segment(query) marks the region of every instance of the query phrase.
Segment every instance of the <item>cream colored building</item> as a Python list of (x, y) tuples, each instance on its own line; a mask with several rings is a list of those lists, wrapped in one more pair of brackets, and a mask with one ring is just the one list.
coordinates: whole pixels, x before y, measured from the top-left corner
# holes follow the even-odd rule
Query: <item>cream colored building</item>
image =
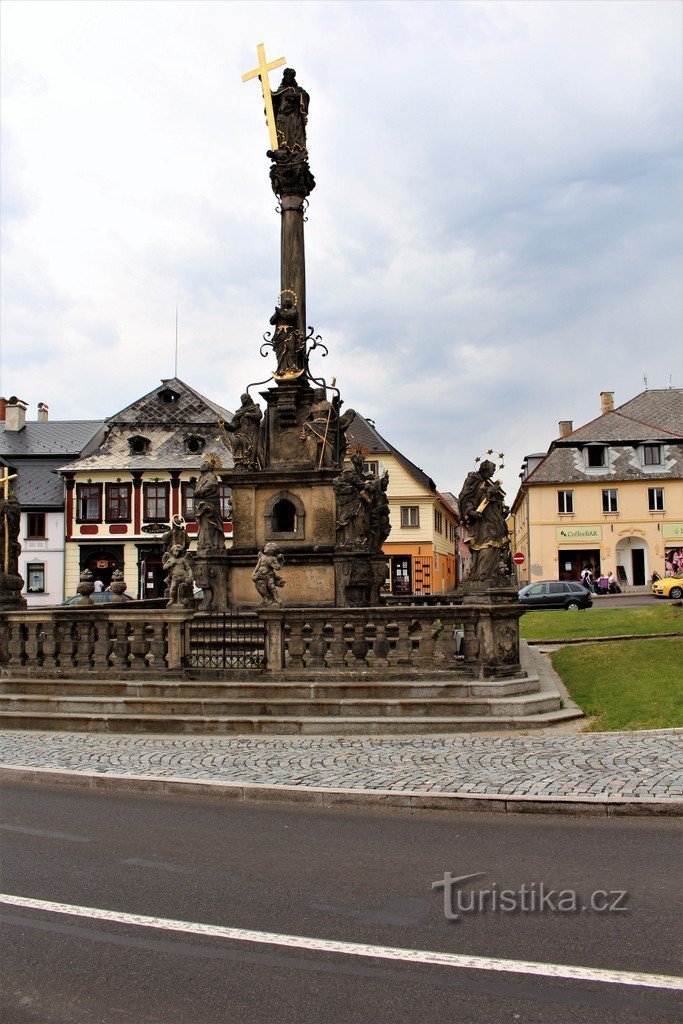
[(371, 422), (358, 415), (347, 433), (348, 443), (361, 445), (368, 468), (381, 475), (386, 469), (389, 473), (388, 495), (390, 511), (391, 533), (383, 546), (390, 568), (389, 584), (393, 594), (432, 594), (452, 589), (458, 583), (455, 552), (457, 521), (455, 509), (445, 496), (438, 491), (433, 480), (378, 433)]
[(571, 421), (560, 421), (560, 435), (546, 452), (528, 456), (523, 464), (521, 485), (511, 508), (510, 526), (513, 550), (526, 556), (523, 564), (516, 567), (519, 581), (578, 579), (583, 568), (589, 566), (595, 575), (611, 570), (623, 585), (645, 585), (656, 571), (662, 576), (683, 567), (683, 389), (647, 390), (615, 409), (612, 392), (601, 393), (601, 413), (596, 419), (575, 430)]

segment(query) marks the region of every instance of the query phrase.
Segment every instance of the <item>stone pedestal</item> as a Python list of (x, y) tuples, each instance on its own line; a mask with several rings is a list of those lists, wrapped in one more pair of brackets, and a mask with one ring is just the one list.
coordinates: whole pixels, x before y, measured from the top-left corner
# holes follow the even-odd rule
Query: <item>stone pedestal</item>
[(380, 593), (388, 573), (386, 557), (379, 555), (372, 555), (362, 552), (335, 552), (334, 559), (335, 601), (336, 607), (363, 607), (380, 605)]
[(519, 620), (524, 611), (517, 599), (517, 588), (513, 577), (502, 577), (488, 581), (464, 584), (460, 589), (463, 609), (475, 605), (479, 613), (475, 622), (466, 623), (463, 650), (466, 662), (479, 665), (479, 673), (482, 678), (500, 678), (522, 672), (519, 657)]
[(27, 601), (21, 594), (24, 584), (24, 580), (20, 575), (12, 573), (5, 573), (0, 571), (0, 610), (6, 611), (23, 609), (27, 607)]
[(228, 606), (229, 576), (229, 561), (227, 552), (217, 552), (205, 554), (196, 554), (194, 560), (194, 577), (196, 584), (204, 591), (199, 607), (199, 611), (224, 612)]

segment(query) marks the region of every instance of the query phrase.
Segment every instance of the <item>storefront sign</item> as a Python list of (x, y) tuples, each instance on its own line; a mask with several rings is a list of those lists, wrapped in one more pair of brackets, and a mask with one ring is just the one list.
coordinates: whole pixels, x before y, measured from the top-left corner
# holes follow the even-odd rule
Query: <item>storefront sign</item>
[(664, 537), (683, 541), (683, 523), (677, 522), (679, 523), (664, 522), (662, 525), (662, 533)]
[(592, 541), (593, 542), (598, 542), (602, 540), (602, 525), (594, 526), (568, 526), (556, 527), (556, 539), (558, 543), (568, 543)]
[(160, 523), (149, 523), (141, 526), (141, 532), (152, 534), (160, 534), (170, 530), (168, 524)]

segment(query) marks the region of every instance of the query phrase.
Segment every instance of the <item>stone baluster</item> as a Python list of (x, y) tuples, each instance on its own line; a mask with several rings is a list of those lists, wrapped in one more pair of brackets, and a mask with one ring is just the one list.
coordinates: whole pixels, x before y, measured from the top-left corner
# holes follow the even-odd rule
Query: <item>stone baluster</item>
[(75, 653), (77, 665), (80, 669), (87, 669), (91, 667), (92, 650), (94, 641), (94, 626), (92, 621), (85, 618), (82, 614), (75, 623), (76, 631), (76, 651)]
[(128, 627), (125, 621), (117, 619), (113, 624), (113, 642), (110, 656), (110, 660), (115, 667), (120, 670), (125, 670), (130, 667), (128, 657)]
[(149, 649), (149, 645), (146, 633), (146, 624), (142, 621), (136, 621), (128, 624), (130, 648), (129, 649), (129, 661), (131, 670), (137, 670), (147, 668), (146, 656)]
[(160, 620), (156, 620), (149, 625), (148, 629), (152, 631), (149, 640), (149, 646), (148, 663), (150, 668), (156, 671), (162, 671), (166, 666), (166, 642), (165, 638), (166, 626), (164, 622)]
[(304, 656), (306, 647), (302, 634), (303, 622), (299, 619), (290, 622), (290, 633), (288, 638), (287, 647), (288, 660), (287, 667), (296, 670), (300, 670), (305, 668)]
[(34, 620), (27, 623), (26, 628), (26, 637), (25, 646), (26, 664), (30, 667), (35, 667), (41, 664), (38, 635), (42, 627), (42, 625)]
[(409, 631), (409, 623), (405, 620), (399, 620), (397, 624), (398, 626), (398, 639), (396, 655), (397, 664), (402, 665), (409, 665), (411, 662), (411, 643)]
[(94, 631), (95, 635), (92, 647), (92, 657), (94, 667), (99, 670), (105, 670), (110, 667), (109, 656), (110, 644), (109, 640), (110, 632), (110, 624), (109, 619), (103, 616), (99, 616), (94, 625)]
[(25, 644), (26, 626), (20, 621), (13, 618), (10, 622), (10, 633), (8, 643), (9, 662), (14, 668), (22, 666), (26, 663), (25, 648)]
[(57, 623), (51, 618), (46, 618), (41, 625), (41, 635), (40, 640), (42, 651), (43, 665), (47, 668), (55, 667), (59, 664), (58, 655), (57, 628)]
[(438, 629), (436, 623), (441, 620), (436, 620), (432, 622), (428, 620), (422, 619), (419, 623), (415, 623), (411, 630), (411, 634), (414, 640), (418, 640), (418, 648), (416, 654), (417, 665), (422, 668), (426, 668), (433, 667), (435, 663), (435, 651), (437, 643), (443, 634)]
[(307, 668), (314, 670), (320, 670), (325, 669), (326, 665), (327, 643), (326, 633), (329, 626), (324, 617), (316, 617), (312, 622), (312, 633), (309, 645), (310, 657)]

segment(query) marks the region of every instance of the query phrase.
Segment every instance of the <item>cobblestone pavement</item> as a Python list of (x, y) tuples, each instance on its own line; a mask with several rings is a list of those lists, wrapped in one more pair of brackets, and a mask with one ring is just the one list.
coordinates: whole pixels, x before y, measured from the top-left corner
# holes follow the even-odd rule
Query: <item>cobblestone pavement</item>
[(107, 735), (26, 731), (0, 731), (0, 766), (46, 768), (80, 772), (234, 783), (420, 793), (549, 798), (649, 800), (683, 797), (683, 730), (651, 732), (568, 735), (482, 736), (460, 735), (417, 737), (289, 737), (247, 738), (243, 737)]

